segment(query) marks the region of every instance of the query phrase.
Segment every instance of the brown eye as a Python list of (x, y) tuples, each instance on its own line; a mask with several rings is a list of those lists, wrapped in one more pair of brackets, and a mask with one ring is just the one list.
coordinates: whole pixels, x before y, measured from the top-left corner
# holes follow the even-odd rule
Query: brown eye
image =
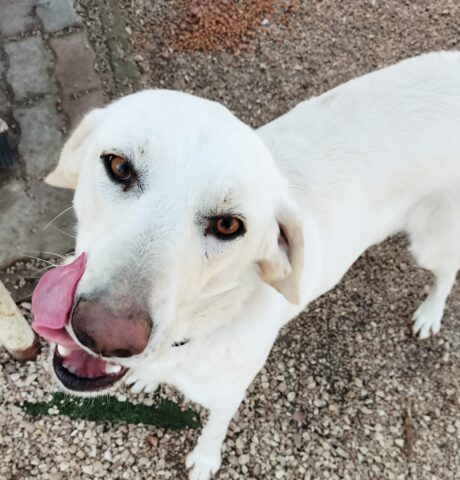
[(109, 164), (111, 173), (118, 179), (125, 182), (131, 179), (132, 173), (132, 168), (130, 163), (124, 158), (120, 156), (115, 155), (111, 155), (109, 159)]
[(123, 185), (123, 190), (128, 191), (135, 183), (139, 184), (137, 174), (129, 160), (123, 156), (118, 154), (113, 153), (103, 154), (100, 157), (103, 162), (106, 172), (110, 179), (115, 182)]
[(232, 235), (239, 230), (240, 226), (240, 222), (237, 218), (233, 217), (222, 217), (217, 220), (216, 225), (216, 231), (224, 235)]
[(245, 228), (243, 222), (239, 218), (229, 215), (225, 215), (225, 216), (213, 218), (211, 221), (210, 230), (213, 235), (220, 239), (225, 240), (233, 239), (234, 238), (245, 233)]

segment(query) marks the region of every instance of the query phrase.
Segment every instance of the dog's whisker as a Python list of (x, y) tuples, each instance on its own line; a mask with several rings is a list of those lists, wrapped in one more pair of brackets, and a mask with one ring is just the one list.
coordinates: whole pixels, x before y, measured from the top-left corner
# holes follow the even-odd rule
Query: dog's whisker
[(72, 209), (73, 209), (73, 205), (71, 205), (71, 206), (61, 212), (57, 215), (49, 222), (44, 226), (42, 230), (44, 231), (45, 230), (55, 221), (67, 212)]
[(53, 255), (60, 258), (64, 259), (67, 258), (63, 255), (59, 254), (55, 252), (45, 251), (31, 251), (31, 253), (40, 253), (49, 255)]
[(23, 256), (31, 259), (46, 263), (53, 267), (57, 267), (59, 265), (52, 262), (42, 258), (29, 255), (25, 254), (23, 254)]
[(29, 301), (31, 299), (32, 295), (33, 294), (28, 294), (30, 295), (27, 295), (23, 297), (22, 297), (15, 302), (18, 304), (20, 304), (22, 302)]
[(38, 270), (37, 271), (36, 273), (39, 273), (43, 271), (47, 270), (54, 267), (51, 265), (47, 265)]
[(41, 278), (42, 274), (41, 272), (44, 272), (52, 268), (54, 268), (54, 265), (46, 265), (46, 266), (41, 268), (34, 273), (41, 275), (37, 277), (38, 276), (33, 275), (29, 276), (24, 276), (24, 278), (29, 279), (37, 279)]
[(72, 235), (53, 225), (52, 228), (66, 236), (70, 237), (71, 238), (76, 239), (76, 236)]

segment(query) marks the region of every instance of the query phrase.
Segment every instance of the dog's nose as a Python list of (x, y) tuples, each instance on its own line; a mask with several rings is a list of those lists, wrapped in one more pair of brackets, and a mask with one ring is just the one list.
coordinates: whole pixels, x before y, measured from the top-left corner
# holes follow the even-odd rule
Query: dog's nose
[(96, 300), (80, 300), (73, 313), (71, 323), (74, 332), (80, 343), (96, 353), (106, 357), (129, 357), (141, 353), (147, 346), (151, 332), (152, 324), (149, 314), (145, 311), (137, 307), (113, 308), (100, 301)]

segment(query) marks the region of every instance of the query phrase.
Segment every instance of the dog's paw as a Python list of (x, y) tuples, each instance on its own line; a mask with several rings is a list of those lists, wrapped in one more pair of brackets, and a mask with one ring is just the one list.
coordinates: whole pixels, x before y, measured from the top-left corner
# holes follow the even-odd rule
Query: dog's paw
[(202, 445), (198, 444), (192, 452), (187, 456), (186, 463), (186, 467), (190, 469), (189, 476), (189, 480), (209, 480), (212, 476), (215, 473), (219, 470), (221, 463), (221, 458), (220, 451), (212, 451), (215, 449), (210, 448), (203, 444)]
[(147, 393), (152, 393), (156, 391), (159, 385), (159, 383), (151, 379), (146, 375), (138, 371), (134, 371), (128, 375), (128, 377), (123, 382), (128, 385), (133, 393), (139, 393), (143, 391)]
[(440, 331), (443, 312), (443, 308), (428, 300), (420, 305), (413, 316), (413, 325), (412, 330), (414, 335), (418, 336), (419, 339), (426, 339), (431, 335), (435, 335)]

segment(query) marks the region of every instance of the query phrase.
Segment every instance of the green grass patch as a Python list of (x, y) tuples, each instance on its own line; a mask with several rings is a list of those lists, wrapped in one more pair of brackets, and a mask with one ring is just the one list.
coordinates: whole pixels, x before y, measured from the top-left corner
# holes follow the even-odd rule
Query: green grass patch
[(134, 404), (128, 401), (120, 401), (113, 397), (109, 396), (90, 398), (73, 397), (58, 391), (49, 402), (25, 402), (20, 407), (28, 414), (37, 417), (46, 416), (57, 414), (66, 416), (72, 419), (81, 419), (99, 422), (122, 423), (154, 425), (158, 427), (173, 429), (197, 428), (202, 427), (198, 414), (192, 410), (182, 410), (178, 404), (169, 400), (158, 399), (155, 405), (149, 406), (141, 404)]

